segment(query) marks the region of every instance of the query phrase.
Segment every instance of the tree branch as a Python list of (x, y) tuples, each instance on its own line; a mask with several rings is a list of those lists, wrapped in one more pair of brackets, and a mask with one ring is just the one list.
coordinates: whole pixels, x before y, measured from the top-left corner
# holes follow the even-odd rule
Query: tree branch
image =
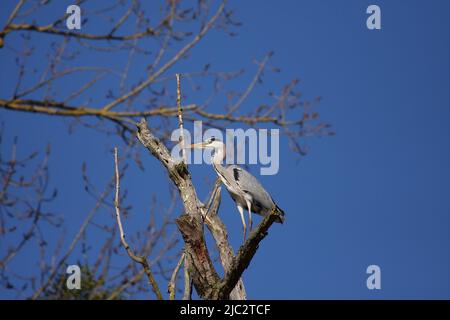
[[(51, 101), (21, 100), (19, 99), (9, 100), (11, 101), (0, 99), (0, 108), (10, 109), (17, 111), (22, 111), (47, 114), (47, 115), (70, 116), (74, 117), (93, 116), (108, 118), (140, 117), (163, 116), (172, 116), (177, 114), (178, 110), (176, 107), (160, 107), (145, 111), (110, 111), (82, 106), (78, 106), (76, 107), (67, 105), (63, 102)], [(185, 106), (185, 109), (190, 110), (197, 108), (195, 105)]]
[[(268, 215), (251, 234), (229, 266), (224, 279), (220, 279), (212, 263), (204, 238), (202, 212), (203, 207), (198, 199), (188, 171), (184, 163), (176, 163), (163, 143), (152, 134), (148, 128), (146, 120), (142, 119), (137, 125), (138, 129), (138, 139), (163, 165), (167, 169), (170, 178), (178, 188), (186, 212), (176, 219), (176, 223), (185, 243), (186, 256), (192, 281), (200, 297), (208, 299), (228, 299), (231, 292), (238, 282), (257, 250), (260, 242), (267, 234), (269, 228), (275, 220), (279, 218), (275, 211)], [(217, 239), (226, 240), (226, 227), (221, 226), (223, 234)], [(231, 255), (230, 248), (222, 245), (223, 254)], [(213, 231), (215, 224), (211, 224)]]
[(189, 263), (187, 259), (185, 259), (184, 262), (184, 289), (183, 300), (191, 300), (192, 286), (192, 284), (189, 271)]
[[(231, 271), (231, 268), (235, 254), (233, 249), (229, 243), (228, 238), (228, 233), (225, 225), (217, 214), (220, 206), (221, 198), (221, 180), (218, 178), (211, 193), (211, 195), (207, 205), (208, 211), (205, 218), (205, 222), (215, 241), (219, 252), (221, 263), (226, 274)], [(240, 279), (230, 294), (230, 300), (246, 300), (247, 297), (243, 281), (244, 280)]]
[(180, 80), (181, 76), (180, 74), (176, 74), (177, 86), (177, 101), (178, 117), (179, 121), (180, 137), (180, 145), (182, 150), (182, 154), (183, 160), (187, 167), (187, 159), (185, 145), (184, 133), (183, 118), (183, 112), (181, 104), (181, 87)]
[(259, 65), (258, 69), (255, 75), (245, 91), (234, 105), (229, 108), (228, 113), (229, 114), (233, 113), (233, 112), (239, 108), (253, 90), (255, 86), (260, 79), (261, 76), (268, 61), (272, 55), (274, 53), (270, 53), (265, 56), (263, 60)]
[(120, 185), (120, 178), (118, 166), (118, 151), (116, 146), (114, 149), (115, 170), (116, 186), (115, 199), (114, 203), (116, 214), (117, 223), (119, 228), (120, 234), (120, 239), (123, 246), (126, 249), (127, 253), (132, 260), (142, 265), (150, 283), (159, 301), (164, 299), (163, 298), (157, 283), (152, 273), (149, 265), (147, 259), (143, 256), (137, 256), (130, 247), (125, 239), (125, 233), (124, 233), (120, 215), (119, 195)]
[(173, 271), (170, 281), (168, 285), (168, 289), (169, 297), (170, 300), (174, 300), (175, 298), (176, 281), (177, 275), (182, 264), (185, 259), (185, 253), (183, 252), (176, 266)]
[(156, 34), (154, 30), (148, 27), (145, 31), (137, 33), (124, 36), (116, 36), (110, 33), (103, 35), (97, 35), (91, 34), (81, 33), (58, 29), (54, 28), (52, 24), (45, 26), (40, 26), (28, 24), (9, 24), (5, 30), (0, 33), (0, 37), (3, 37), (7, 34), (12, 31), (32, 31), (36, 32), (75, 38), (90, 40), (100, 40), (121, 41), (125, 41), (139, 39), (149, 36), (153, 36)]
[(239, 280), (242, 274), (249, 265), (259, 246), (259, 243), (268, 235), (268, 230), (273, 223), (280, 218), (278, 214), (274, 209), (270, 214), (266, 216), (256, 229), (252, 231), (243, 246), (239, 250), (237, 255), (233, 260), (230, 270), (216, 288), (216, 290), (213, 295), (213, 298), (218, 299), (227, 299), (230, 293)]
[(102, 109), (109, 110), (117, 105), (122, 103), (131, 97), (139, 93), (148, 86), (152, 83), (161, 75), (180, 59), (198, 42), (202, 39), (205, 34), (212, 28), (215, 22), (224, 10), (225, 6), (226, 0), (223, 0), (221, 4), (215, 14), (195, 37), (175, 54), (175, 55), (160, 68), (156, 72), (151, 75), (143, 82), (127, 93), (123, 95), (114, 101), (104, 106)]
[(137, 124), (138, 130), (137, 136), (140, 141), (151, 153), (156, 158), (160, 161), (167, 170), (170, 178), (176, 186), (180, 194), (185, 209), (185, 213), (176, 219), (176, 223), (183, 237), (185, 244), (185, 251), (191, 277), (198, 294), (204, 298), (210, 298), (214, 286), (220, 279), (215, 270), (205, 243), (201, 210), (203, 206), (199, 201), (189, 173), (184, 162), (178, 163), (172, 158), (168, 150), (160, 140), (152, 134), (148, 127), (145, 119), (141, 119)]

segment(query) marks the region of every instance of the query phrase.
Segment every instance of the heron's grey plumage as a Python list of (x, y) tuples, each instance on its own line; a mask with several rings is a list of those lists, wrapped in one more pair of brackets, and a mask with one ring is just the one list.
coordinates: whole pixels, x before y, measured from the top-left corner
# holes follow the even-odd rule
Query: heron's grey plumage
[(225, 145), (213, 137), (199, 144), (192, 145), (192, 147), (209, 148), (215, 149), (212, 158), (212, 163), (215, 170), (229, 192), (236, 204), (241, 217), (244, 231), (243, 234), (245, 240), (246, 226), (243, 210), (247, 210), (249, 215), (250, 230), (252, 225), (252, 212), (265, 216), (269, 214), (274, 210), (279, 213), (277, 222), (284, 223), (284, 212), (278, 207), (269, 194), (253, 175), (239, 166), (235, 165), (231, 165), (224, 167), (221, 163), (225, 157)]
[[(274, 209), (280, 211), (282, 214), (278, 222), (282, 223), (284, 219), (282, 216), (285, 213), (278, 207), (269, 194), (255, 177), (250, 173), (241, 167), (236, 165), (231, 165), (224, 167), (213, 164), (214, 168), (221, 178), (230, 194), (234, 201), (245, 209), (247, 208), (246, 199), (250, 201), (252, 212), (265, 216), (269, 214)], [(225, 177), (226, 183), (224, 180)]]

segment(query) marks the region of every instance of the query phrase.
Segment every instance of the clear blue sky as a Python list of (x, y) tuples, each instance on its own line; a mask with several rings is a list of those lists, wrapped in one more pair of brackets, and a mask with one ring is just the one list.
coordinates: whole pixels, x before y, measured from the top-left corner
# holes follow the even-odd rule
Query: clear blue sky
[[(191, 61), (168, 73), (193, 71), (208, 60), (218, 70), (255, 69), (250, 60), (263, 57), (270, 50), (276, 51), (272, 63), (282, 69), (281, 74), (265, 78), (265, 88), (276, 88), (295, 77), (301, 78), (300, 88), (306, 97), (323, 96), (319, 111), (323, 120), (332, 123), (336, 133), (336, 137), (307, 139), (310, 153), (299, 161), (287, 148), (286, 139), (282, 137), (280, 173), (274, 176), (266, 176), (259, 178), (286, 213), (286, 223), (272, 228), (244, 276), (249, 298), (300, 299), (357, 299), (450, 298), (450, 36), (450, 1), (322, 1), (242, 1), (233, 3), (238, 18), (243, 24), (236, 37), (226, 37), (219, 31), (212, 32), (192, 52)], [(52, 208), (65, 214), (67, 225), (66, 247), (94, 202), (83, 190), (80, 172), (82, 163), (85, 159), (100, 187), (112, 174), (111, 146), (121, 142), (81, 128), (69, 136), (66, 128), (67, 120), (0, 110), (0, 117), (5, 126), (3, 152), (9, 150), (13, 136), (18, 135), (22, 155), (52, 143), (50, 183), (59, 187), (60, 193)], [(150, 196), (154, 191), (164, 200), (168, 189), (165, 176), (157, 162), (149, 157), (143, 161), (149, 169), (143, 173), (132, 166), (123, 184), (132, 191), (128, 201), (134, 205), (134, 214), (127, 227), (130, 233), (147, 219), (138, 212), (147, 212)], [(235, 249), (240, 242), (240, 220), (231, 198), (225, 193), (220, 213), (231, 232), (230, 236)], [(378, 3), (382, 12), (382, 30), (370, 32), (366, 27), (366, 7)], [(372, 264), (380, 265), (382, 274), (382, 290), (369, 291), (366, 287), (366, 267)], [(10, 86), (10, 65), (2, 49), (0, 53), (0, 93), (4, 97), (6, 87)], [(31, 272), (34, 244), (27, 247), (29, 254), (17, 257), (12, 264), (18, 271)], [(209, 166), (191, 169), (200, 194), (206, 195), (203, 176), (215, 174)], [(0, 14), (1, 26), (12, 6), (4, 4)], [(249, 105), (263, 101), (257, 90), (248, 100)], [(95, 220), (111, 219), (110, 214), (103, 212)], [(0, 297), (9, 297), (9, 292), (0, 292)], [(91, 241), (96, 242), (95, 233), (90, 232)], [(68, 262), (76, 263), (76, 256)]]

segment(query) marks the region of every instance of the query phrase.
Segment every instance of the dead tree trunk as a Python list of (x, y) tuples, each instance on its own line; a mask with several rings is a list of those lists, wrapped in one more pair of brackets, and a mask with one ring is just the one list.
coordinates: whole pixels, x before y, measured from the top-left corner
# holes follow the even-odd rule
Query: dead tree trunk
[(205, 208), (198, 198), (186, 165), (182, 162), (178, 163), (173, 159), (165, 145), (149, 131), (146, 120), (142, 119), (137, 125), (138, 129), (137, 138), (149, 150), (152, 155), (162, 163), (168, 173), (169, 177), (178, 189), (184, 208), (184, 213), (176, 219), (176, 223), (185, 243), (185, 252), (189, 267), (189, 272), (195, 288), (200, 297), (206, 299), (246, 299), (245, 290), (240, 276), (248, 266), (257, 250), (260, 242), (267, 234), (269, 228), (278, 217), (276, 211), (264, 218), (262, 222), (253, 230), (244, 244), (240, 248), (236, 257), (228, 242), (226, 229), (216, 213), (218, 208), (218, 203), (213, 203), (217, 208), (214, 213), (206, 219), (206, 223), (214, 238), (219, 249), (222, 264), (226, 274), (222, 280), (215, 269), (210, 257), (206, 244), (203, 232), (203, 213)]

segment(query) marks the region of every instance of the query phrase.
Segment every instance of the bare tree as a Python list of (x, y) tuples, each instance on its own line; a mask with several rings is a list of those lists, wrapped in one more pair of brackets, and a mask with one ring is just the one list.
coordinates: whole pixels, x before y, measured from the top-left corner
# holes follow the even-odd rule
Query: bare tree
[[(164, 298), (154, 274), (168, 282), (169, 298), (175, 298), (178, 291), (187, 299), (191, 297), (191, 283), (200, 297), (211, 299), (246, 299), (246, 293), (241, 276), (276, 217), (272, 214), (265, 218), (235, 255), (228, 241), (226, 228), (218, 214), (221, 190), (219, 183), (215, 184), (206, 202), (200, 201), (185, 163), (178, 163), (170, 155), (166, 146), (172, 130), (185, 123), (201, 120), (206, 127), (224, 128), (233, 123), (246, 127), (273, 126), (279, 128), (288, 139), (294, 156), (306, 154), (304, 138), (308, 136), (333, 135), (329, 124), (320, 121), (316, 108), (320, 99), (304, 100), (298, 89), (298, 80), (294, 79), (278, 88), (270, 88), (259, 104), (245, 104), (255, 88), (262, 85), (264, 78), (281, 70), (271, 65), (272, 51), (256, 61), (253, 74), (239, 70), (229, 71), (215, 70), (207, 61), (196, 71), (183, 74), (183, 83), (190, 88), (181, 95), (175, 74), (183, 60), (192, 58), (192, 49), (218, 31), (234, 36), (240, 25), (226, 1), (215, 2), (202, 0), (192, 3), (173, 0), (148, 2), (116, 0), (101, 8), (95, 2), (78, 0), (76, 4), (82, 7), (82, 30), (67, 30), (65, 23), (68, 14), (55, 11), (52, 2), (19, 0), (0, 27), (0, 47), (5, 58), (15, 63), (14, 81), (0, 91), (0, 109), (16, 112), (24, 112), (69, 119), (66, 123), (70, 130), (80, 127), (110, 136), (120, 136), (123, 142), (108, 184), (100, 190), (90, 181), (87, 164), (81, 170), (87, 194), (97, 200), (67, 248), (57, 244), (49, 260), (45, 240), (39, 229), (42, 223), (50, 224), (63, 238), (64, 212), (47, 212), (43, 208), (57, 196), (56, 192), (48, 194), (48, 148), (38, 169), (24, 178), (20, 177), (20, 171), (34, 164), (40, 152), (18, 160), (15, 154), (16, 142), (8, 160), (1, 156), (0, 233), (3, 248), (10, 244), (0, 257), (1, 285), (23, 297), (49, 298), (115, 299), (132, 297), (137, 293), (148, 292), (150, 282), (156, 297)], [(152, 202), (151, 216), (164, 214), (163, 223), (158, 225), (151, 218), (142, 232), (133, 235), (130, 242), (125, 240), (127, 212), (132, 208), (126, 205), (126, 190), (119, 193), (119, 183), (131, 162), (143, 169), (141, 144), (161, 162), (174, 186), (169, 203)], [(89, 277), (89, 286), (76, 294), (63, 288), (67, 258), (74, 256), (77, 247), (81, 247), (80, 263)], [(7, 265), (28, 245), (41, 250), (40, 274), (28, 276), (16, 275)], [(83, 251), (90, 246), (87, 229), (104, 234), (104, 243), (94, 246), (98, 253), (94, 263), (82, 262)], [(204, 224), (215, 239), (220, 261), (213, 260), (204, 240)], [(92, 218), (101, 210), (111, 213), (111, 224), (98, 226)], [(131, 259), (119, 270), (111, 268), (111, 260), (115, 257), (125, 261), (123, 246)], [(239, 93), (232, 89), (241, 78), (249, 78), (248, 83)], [(182, 105), (194, 93), (202, 93), (201, 101)], [(174, 209), (180, 200), (184, 212), (173, 219)], [(24, 194), (34, 195), (34, 204), (20, 197)], [(225, 276), (220, 279), (217, 269), (218, 264), (224, 268)], [(184, 243), (183, 247), (178, 246), (180, 232)], [(20, 231), (24, 237), (10, 236)], [(179, 232), (170, 226), (175, 222)], [(110, 61), (122, 61), (112, 66)], [(183, 267), (184, 281), (179, 271)]]

